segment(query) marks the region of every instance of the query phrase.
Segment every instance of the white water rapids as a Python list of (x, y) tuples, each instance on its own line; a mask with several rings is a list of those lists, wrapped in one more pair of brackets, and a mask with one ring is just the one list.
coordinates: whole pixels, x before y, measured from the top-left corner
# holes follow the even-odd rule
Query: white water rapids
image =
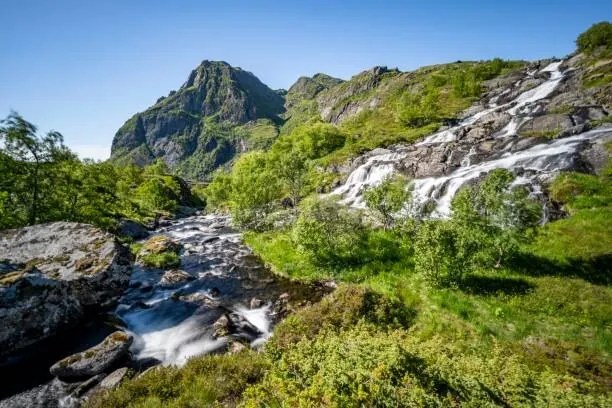
[[(547, 97), (555, 90), (566, 74), (560, 70), (563, 60), (549, 64), (540, 73), (549, 73), (549, 78), (537, 86), (523, 92), (509, 102), (500, 105), (496, 103), (501, 96), (511, 91), (507, 89), (497, 96), (490, 99), (490, 103), (487, 108), (462, 120), (458, 125), (435, 133), (415, 144), (413, 148), (426, 149), (433, 146), (444, 146), (455, 144), (464, 130), (477, 123), (480, 119), (493, 112), (504, 112), (510, 115), (510, 120), (503, 129), (490, 135), (496, 140), (505, 139), (509, 142), (503, 145), (503, 149), (492, 153), (487, 159), (478, 163), (472, 163), (472, 157), (475, 153), (475, 147), (470, 148), (470, 153), (461, 161), (461, 166), (447, 175), (415, 179), (411, 184), (414, 203), (419, 207), (433, 202), (435, 208), (431, 214), (432, 217), (448, 217), (450, 213), (450, 204), (456, 192), (465, 184), (495, 169), (502, 168), (512, 170), (521, 175), (514, 184), (527, 184), (537, 191), (542, 182), (558, 172), (571, 168), (575, 154), (583, 143), (596, 138), (606, 133), (611, 134), (612, 128), (596, 129), (572, 136), (520, 149), (517, 132), (520, 126), (539, 108), (536, 103)], [(331, 195), (340, 196), (340, 202), (358, 208), (366, 207), (362, 197), (365, 189), (378, 185), (386, 178), (395, 173), (401, 161), (407, 158), (408, 151), (399, 147), (398, 151), (381, 153), (372, 155), (351, 173), (344, 184), (332, 191)], [(536, 72), (526, 74), (529, 79)], [(520, 86), (521, 80), (514, 85)]]

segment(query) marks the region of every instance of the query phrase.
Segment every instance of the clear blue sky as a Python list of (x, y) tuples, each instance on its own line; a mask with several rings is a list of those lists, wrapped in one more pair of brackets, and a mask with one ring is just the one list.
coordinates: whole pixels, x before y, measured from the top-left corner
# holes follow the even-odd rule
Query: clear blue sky
[(408, 70), (424, 65), (459, 60), (486, 59), (498, 56), (509, 59), (533, 59), (565, 55), (573, 50), (575, 36), (593, 23), (612, 19), (612, 1), (582, 0), (446, 1), (331, 1), (264, 1), (110, 0), (104, 1), (74, 0), (0, 0), (0, 116), (5, 117), (12, 108), (44, 130), (54, 129), (64, 133), (67, 144), (82, 155), (102, 158), (108, 154), (113, 134), (131, 115), (148, 107), (159, 97), (180, 86), (190, 71), (203, 59), (222, 60), (251, 71), (272, 88), (287, 88), (300, 76), (323, 72), (345, 78), (377, 64)]

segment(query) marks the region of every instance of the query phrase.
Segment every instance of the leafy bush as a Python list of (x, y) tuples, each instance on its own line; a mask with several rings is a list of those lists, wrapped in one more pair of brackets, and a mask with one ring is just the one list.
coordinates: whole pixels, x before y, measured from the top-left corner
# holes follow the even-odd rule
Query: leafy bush
[(384, 180), (378, 186), (367, 189), (363, 195), (364, 199), (369, 210), (373, 212), (386, 229), (390, 228), (394, 224), (395, 220), (410, 198), (410, 194), (408, 190), (408, 184), (404, 178), (398, 176), (394, 177), (389, 177)]
[(159, 268), (163, 269), (176, 267), (180, 266), (181, 261), (179, 256), (176, 252), (170, 251), (165, 251), (160, 253), (151, 253), (140, 256), (139, 255), (139, 259), (145, 266)]
[(304, 202), (293, 230), (293, 238), (298, 248), (310, 257), (316, 263), (322, 265), (344, 265), (354, 263), (358, 261), (363, 251), (366, 236), (364, 227), (359, 216), (346, 208), (329, 199), (320, 199), (314, 198)]
[(520, 244), (527, 242), (530, 237), (529, 231), (541, 221), (542, 211), (540, 205), (529, 197), (528, 191), (522, 186), (511, 187), (514, 176), (510, 171), (503, 169), (495, 169), (482, 182), (475, 186), (469, 186), (461, 190), (455, 197), (452, 204), (453, 220), (457, 228), (465, 229), (465, 236), (471, 237), (474, 260), (484, 265), (499, 267), (515, 254)]
[(458, 283), (467, 272), (471, 271), (473, 243), (456, 224), (446, 221), (429, 221), (421, 224), (418, 230), (414, 244), (415, 262), (415, 271), (431, 284), (437, 286), (448, 286)]
[(593, 25), (587, 30), (579, 35), (576, 41), (576, 44), (579, 52), (592, 53), (601, 48), (607, 53), (612, 52), (612, 24), (606, 21), (602, 21)]
[(183, 368), (169, 367), (158, 367), (144, 374), (133, 379), (122, 383), (117, 389), (96, 394), (84, 405), (89, 408), (143, 407), (176, 407), (234, 406), (245, 388), (262, 377), (269, 364), (261, 353), (246, 350), (240, 353), (231, 355), (208, 355), (189, 360)]

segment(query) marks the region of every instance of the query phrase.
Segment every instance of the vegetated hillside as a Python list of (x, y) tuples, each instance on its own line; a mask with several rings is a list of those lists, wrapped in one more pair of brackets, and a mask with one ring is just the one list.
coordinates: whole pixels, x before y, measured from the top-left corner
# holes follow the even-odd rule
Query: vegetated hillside
[[(612, 405), (611, 319), (612, 211), (612, 154), (610, 117), (612, 24), (600, 22), (579, 37), (577, 54), (563, 61), (522, 64), (500, 62), (451, 64), (405, 73), (375, 69), (327, 89), (307, 93), (289, 106), (285, 131), (267, 152), (249, 152), (237, 160), (230, 171), (218, 172), (206, 192), (210, 206), (229, 210), (237, 223), (247, 229), (246, 241), (274, 271), (300, 280), (334, 279), (341, 284), (331, 296), (284, 319), (263, 351), (194, 358), (183, 368), (164, 368), (144, 374), (89, 402), (94, 407), (135, 406), (332, 406), (337, 407), (390, 406), (605, 407)], [(493, 162), (526, 150), (526, 156), (549, 148), (567, 160), (550, 162), (564, 171), (550, 171), (537, 201), (524, 181), (542, 166), (487, 169), (488, 174), (464, 185), (453, 198), (448, 219), (427, 218), (428, 208), (406, 214), (398, 211), (414, 202), (407, 191), (410, 181), (401, 171), (363, 192), (365, 210), (352, 210), (318, 194), (368, 160), (368, 154), (349, 165), (342, 161), (365, 150), (398, 143), (409, 151), (418, 137), (434, 132), (446, 121), (447, 138), (434, 144), (447, 150), (432, 179), (473, 166), (470, 162), (454, 163), (453, 149), (470, 140), (474, 145), (489, 142), (487, 156), (472, 155), (475, 163)], [(475, 103), (464, 116), (496, 113), (494, 123), (476, 121), (453, 127), (460, 111)], [(381, 167), (402, 163), (397, 149), (387, 151)], [(543, 204), (558, 218), (541, 226)], [(372, 174), (366, 171), (353, 177), (364, 181)], [(515, 118), (520, 125), (500, 133)], [(321, 113), (336, 125), (322, 122)], [(500, 138), (513, 142), (495, 145)]]
[[(430, 132), (442, 123), (467, 107), (483, 90), (480, 82), (497, 76), (521, 65), (498, 60), (491, 62), (458, 63), (424, 68), (418, 71), (406, 73), (377, 66), (345, 81), (322, 74), (299, 78), (286, 93), (273, 91), (260, 82), (254, 75), (226, 63), (205, 61), (191, 73), (187, 81), (179, 90), (159, 99), (155, 105), (129, 119), (116, 133), (112, 147), (112, 160), (121, 163), (131, 162), (142, 165), (160, 158), (179, 174), (191, 179), (208, 179), (214, 170), (228, 163), (245, 150), (267, 150), (279, 134), (289, 134), (299, 126), (319, 122), (334, 124), (347, 131), (352, 139), (340, 156), (346, 158), (363, 150), (399, 141), (413, 140)], [(413, 106), (413, 112), (406, 111), (406, 106)]]
[(282, 96), (261, 83), (254, 75), (239, 68), (235, 68), (224, 62), (203, 61), (190, 75), (181, 88), (160, 99), (150, 108), (133, 116), (119, 129), (113, 141), (111, 159), (122, 163), (131, 162), (141, 165), (152, 162), (159, 157), (180, 174), (192, 179), (203, 178), (214, 169), (232, 159), (237, 152), (245, 150), (250, 146), (266, 145), (277, 135), (276, 126), (284, 109)]

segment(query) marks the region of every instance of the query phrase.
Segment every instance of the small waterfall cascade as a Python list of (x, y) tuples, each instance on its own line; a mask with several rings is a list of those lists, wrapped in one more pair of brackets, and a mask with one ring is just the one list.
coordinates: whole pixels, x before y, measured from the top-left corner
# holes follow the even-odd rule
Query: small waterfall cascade
[(398, 152), (388, 150), (383, 153), (370, 155), (365, 162), (353, 170), (344, 184), (333, 190), (330, 194), (340, 196), (340, 202), (358, 208), (365, 208), (362, 196), (364, 190), (377, 185), (387, 177), (395, 173), (410, 160), (407, 150), (425, 152), (420, 157), (426, 156), (432, 149), (445, 150), (452, 150), (460, 143), (467, 143), (460, 138), (483, 118), (495, 112), (509, 117), (508, 123), (500, 130), (487, 136), (498, 143), (499, 149), (490, 152), (484, 157), (478, 157), (476, 141), (469, 149), (469, 153), (460, 161), (460, 165), (444, 175), (415, 178), (412, 183), (414, 205), (422, 207), (427, 204), (433, 208), (432, 217), (444, 218), (450, 216), (450, 204), (456, 192), (464, 185), (497, 168), (508, 169), (520, 175), (514, 183), (526, 185), (536, 194), (540, 189), (541, 184), (560, 171), (571, 169), (574, 164), (576, 154), (584, 143), (605, 135), (612, 135), (612, 128), (602, 128), (590, 130), (579, 134), (537, 144), (521, 143), (517, 133), (522, 124), (529, 120), (541, 107), (537, 103), (547, 97), (556, 89), (569, 71), (561, 72), (562, 60), (550, 64), (538, 72), (534, 71), (526, 73), (526, 79), (532, 79), (536, 75), (548, 74), (548, 79), (533, 88), (525, 90), (509, 102), (497, 104), (501, 97), (511, 92), (513, 87), (520, 87), (523, 80), (515, 82), (512, 88), (504, 89), (501, 93), (490, 98), (489, 103), (483, 110), (465, 118), (457, 125), (437, 132), (410, 146), (397, 148)]

